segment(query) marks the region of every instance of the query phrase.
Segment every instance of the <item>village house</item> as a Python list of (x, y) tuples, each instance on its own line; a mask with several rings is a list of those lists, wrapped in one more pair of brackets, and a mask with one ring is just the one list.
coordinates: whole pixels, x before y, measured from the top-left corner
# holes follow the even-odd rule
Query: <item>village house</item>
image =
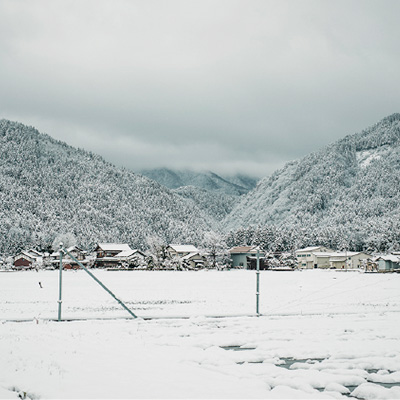
[(172, 244), (168, 245), (166, 250), (168, 254), (171, 258), (176, 257), (182, 257), (187, 255), (191, 253), (199, 253), (199, 251), (196, 247), (192, 245), (187, 245)]
[(118, 253), (115, 257), (120, 260), (122, 264), (129, 266), (134, 266), (136, 267), (144, 264), (145, 256), (145, 254), (139, 250), (135, 249), (129, 249), (131, 250), (127, 250), (120, 252), (122, 253)]
[(43, 255), (39, 252), (33, 249), (28, 249), (30, 250), (22, 251), (17, 255), (13, 257), (13, 268), (22, 270), (23, 269), (29, 269), (42, 266), (43, 262)]
[(400, 272), (400, 255), (391, 254), (389, 255), (379, 256), (376, 260), (378, 268), (378, 271), (384, 272), (391, 271), (395, 271)]
[(179, 264), (184, 267), (188, 268), (193, 269), (204, 267), (206, 260), (205, 256), (201, 254), (199, 250), (195, 246), (191, 245), (187, 245), (169, 244), (166, 250), (169, 258), (174, 259), (178, 259)]
[(183, 266), (189, 269), (195, 269), (204, 267), (206, 263), (206, 261), (205, 257), (198, 252), (196, 253), (192, 252), (180, 258), (181, 264)]
[[(228, 250), (228, 253), (231, 259), (231, 263), (232, 267), (237, 268), (241, 268), (250, 269), (252, 265), (252, 259), (254, 265), (254, 260), (256, 260), (258, 247), (256, 246), (237, 246)], [(259, 251), (259, 256), (260, 258), (264, 257), (264, 253)]]
[(141, 251), (132, 249), (130, 247), (128, 244), (104, 243), (99, 243), (95, 249), (96, 255), (95, 266), (101, 268), (114, 268), (137, 263), (139, 261), (143, 261), (145, 256)]
[[(85, 266), (90, 261), (86, 257), (86, 253), (82, 249), (75, 245), (66, 249), (72, 256), (76, 258), (79, 262)], [(66, 253), (63, 253), (62, 258), (63, 269), (79, 269), (80, 267), (78, 263), (70, 257), (70, 255)], [(59, 268), (60, 258), (60, 252), (59, 251), (52, 253), (49, 257), (50, 264), (55, 268)]]

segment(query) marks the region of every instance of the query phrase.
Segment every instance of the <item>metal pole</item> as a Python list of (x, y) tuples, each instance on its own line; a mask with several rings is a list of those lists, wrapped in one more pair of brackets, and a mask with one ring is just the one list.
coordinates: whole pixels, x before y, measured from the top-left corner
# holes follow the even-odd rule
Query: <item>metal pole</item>
[(257, 267), (256, 274), (256, 312), (257, 316), (260, 316), (259, 309), (259, 303), (260, 285), (259, 281), (260, 269), (260, 263), (259, 254), (259, 250), (257, 247), (257, 264), (256, 269)]
[(58, 321), (61, 321), (61, 314), (62, 296), (62, 268), (63, 270), (62, 255), (63, 253), (62, 248), (63, 244), (61, 242), (59, 252), (60, 256), (59, 275), (59, 291), (58, 310)]
[(63, 251), (71, 257), (78, 265), (96, 281), (102, 288), (106, 291), (124, 308), (133, 318), (137, 318), (137, 316), (119, 299), (96, 277), (80, 262), (69, 252), (67, 250), (63, 249)]

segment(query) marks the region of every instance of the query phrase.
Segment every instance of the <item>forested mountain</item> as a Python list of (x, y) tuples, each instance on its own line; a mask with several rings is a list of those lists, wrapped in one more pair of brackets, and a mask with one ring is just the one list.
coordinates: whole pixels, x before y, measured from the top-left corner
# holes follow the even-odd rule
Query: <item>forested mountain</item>
[(183, 186), (172, 191), (192, 202), (195, 206), (199, 208), (209, 215), (209, 216), (217, 221), (222, 221), (231, 211), (234, 205), (238, 200), (238, 195), (231, 195), (219, 192), (215, 192), (193, 186)]
[(141, 174), (150, 178), (169, 188), (174, 189), (186, 186), (192, 186), (214, 192), (222, 193), (230, 195), (241, 195), (246, 193), (255, 187), (257, 180), (254, 178), (243, 175), (236, 175), (224, 178), (212, 172), (197, 172), (189, 170), (175, 171), (165, 168), (153, 169), (140, 171)]
[(351, 135), (317, 152), (311, 154), (298, 161), (291, 162), (271, 176), (260, 181), (255, 189), (242, 198), (223, 222), (226, 229), (231, 230), (230, 243), (244, 242), (263, 243), (267, 247), (274, 243), (279, 247), (291, 248), (315, 244), (323, 244), (336, 248), (381, 250), (398, 249), (400, 240), (400, 114), (394, 114), (358, 134)]
[(35, 129), (15, 122), (0, 119), (0, 238), (0, 254), (12, 254), (21, 249), (30, 247), (47, 248), (58, 235), (68, 233), (75, 236), (79, 245), (89, 248), (99, 241), (126, 242), (135, 247), (146, 248), (146, 237), (156, 235), (168, 242), (198, 243), (203, 237), (204, 232), (215, 228), (215, 221), (194, 204), (155, 182), (127, 170), (118, 168), (92, 153), (76, 149), (39, 132)]
[(165, 168), (154, 169), (141, 171), (142, 174), (173, 190), (177, 194), (190, 201), (201, 209), (213, 219), (220, 221), (226, 217), (231, 211), (235, 203), (239, 201), (239, 196), (247, 193), (256, 186), (257, 179), (244, 175), (235, 175), (228, 177), (222, 177), (212, 172), (198, 172), (187, 170), (179, 171), (175, 171)]
[[(230, 182), (214, 174), (175, 173), (179, 179), (170, 181), (168, 186), (179, 187), (172, 190), (148, 178), (114, 166), (95, 154), (74, 148), (19, 123), (0, 119), (0, 254), (8, 255), (30, 247), (45, 249), (61, 234), (73, 235), (79, 245), (89, 249), (97, 242), (128, 242), (132, 247), (146, 248), (147, 238), (157, 236), (166, 242), (176, 242), (197, 244), (202, 241), (205, 232), (223, 228), (227, 234), (227, 245), (246, 244), (261, 244), (264, 248), (274, 250), (290, 250), (300, 247), (319, 244), (340, 249), (382, 251), (400, 249), (400, 114), (394, 114), (362, 132), (345, 138), (298, 161), (291, 162), (271, 176), (260, 181), (255, 189), (244, 195), (247, 178), (242, 181)], [(168, 177), (172, 176), (168, 170), (163, 170)]]
[(259, 179), (246, 175), (241, 174), (237, 174), (235, 175), (227, 176), (223, 175), (222, 178), (231, 183), (235, 184), (244, 188), (248, 191), (247, 192), (255, 188)]

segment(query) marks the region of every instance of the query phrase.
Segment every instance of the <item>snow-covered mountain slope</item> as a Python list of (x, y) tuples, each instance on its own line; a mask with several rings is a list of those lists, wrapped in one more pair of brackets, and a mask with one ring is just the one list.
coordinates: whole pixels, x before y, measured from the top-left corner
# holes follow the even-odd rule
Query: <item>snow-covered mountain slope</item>
[(241, 195), (246, 193), (255, 187), (257, 180), (254, 178), (243, 175), (235, 175), (231, 177), (222, 177), (212, 172), (198, 172), (187, 170), (179, 171), (175, 171), (165, 168), (153, 169), (140, 171), (140, 173), (152, 179), (169, 188), (174, 189), (186, 186), (193, 186), (201, 189), (205, 189), (209, 191), (223, 193), (231, 195)]
[(170, 242), (175, 241), (198, 242), (205, 231), (215, 228), (214, 220), (194, 204), (155, 182), (127, 170), (118, 168), (96, 155), (67, 145), (22, 124), (0, 119), (0, 238), (0, 254), (12, 254), (22, 248), (34, 247), (45, 248), (50, 245), (57, 235), (72, 232), (80, 245), (89, 248), (99, 241), (127, 242), (135, 247), (144, 247), (146, 243), (146, 236), (157, 235)]
[(234, 205), (238, 200), (238, 196), (208, 190), (193, 186), (184, 186), (173, 190), (173, 192), (194, 203), (199, 208), (206, 213), (212, 218), (218, 221), (223, 220), (231, 211)]
[(196, 172), (188, 170), (179, 171), (175, 171), (165, 168), (154, 169), (141, 171), (142, 174), (158, 182), (164, 186), (173, 190), (175, 193), (192, 202), (206, 213), (212, 218), (219, 222), (226, 217), (230, 212), (235, 204), (239, 201), (239, 197), (247, 193), (256, 186), (257, 179), (244, 175), (239, 174), (226, 177), (222, 177), (212, 172)]
[[(59, 234), (72, 233), (80, 245), (89, 248), (99, 241), (112, 241), (127, 242), (135, 247), (145, 247), (147, 236), (157, 235), (170, 242), (198, 243), (206, 231), (219, 228), (221, 219), (225, 230), (230, 232), (230, 243), (263, 243), (266, 247), (273, 242), (280, 248), (285, 249), (316, 243), (339, 247), (384, 249), (400, 247), (400, 114), (394, 114), (358, 134), (348, 136), (318, 152), (310, 154), (301, 160), (288, 163), (285, 167), (259, 182), (256, 188), (246, 195), (239, 196), (247, 185), (237, 185), (212, 173), (174, 173), (166, 169), (164, 183), (179, 189), (171, 190), (143, 176), (116, 167), (94, 154), (74, 148), (40, 133), (34, 128), (0, 119), (0, 234), (3, 239), (0, 243), (0, 254), (6, 255), (31, 246), (47, 248)], [(194, 187), (194, 182), (205, 187)]]
[(223, 222), (224, 228), (234, 230), (251, 226), (275, 225), (299, 234), (313, 235), (318, 238), (318, 233), (328, 229), (344, 231), (350, 241), (364, 243), (375, 243), (375, 248), (380, 248), (379, 242), (400, 242), (400, 114), (394, 114), (358, 134), (350, 135), (335, 143), (298, 161), (291, 162), (271, 176), (260, 181), (255, 189), (242, 198)]
[(222, 175), (223, 179), (224, 179), (229, 182), (240, 186), (246, 189), (249, 191), (255, 188), (259, 179), (247, 175), (241, 174), (235, 174), (237, 175), (232, 175), (228, 176)]

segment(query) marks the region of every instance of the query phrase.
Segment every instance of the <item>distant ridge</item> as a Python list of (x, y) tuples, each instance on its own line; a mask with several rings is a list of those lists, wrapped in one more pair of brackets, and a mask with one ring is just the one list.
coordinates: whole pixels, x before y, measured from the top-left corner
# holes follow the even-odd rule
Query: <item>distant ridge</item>
[(183, 186), (173, 190), (173, 192), (190, 201), (204, 212), (217, 221), (223, 220), (231, 211), (234, 205), (238, 200), (238, 196), (234, 195), (231, 195), (219, 192), (214, 192), (194, 186)]
[(208, 190), (209, 191), (217, 192), (235, 196), (244, 194), (255, 187), (257, 179), (243, 175), (237, 175), (230, 177), (222, 177), (211, 171), (203, 172), (197, 172), (189, 170), (183, 170), (179, 171), (166, 168), (157, 168), (139, 171), (141, 174), (150, 178), (169, 188), (174, 189), (180, 188), (186, 186), (190, 186)]

